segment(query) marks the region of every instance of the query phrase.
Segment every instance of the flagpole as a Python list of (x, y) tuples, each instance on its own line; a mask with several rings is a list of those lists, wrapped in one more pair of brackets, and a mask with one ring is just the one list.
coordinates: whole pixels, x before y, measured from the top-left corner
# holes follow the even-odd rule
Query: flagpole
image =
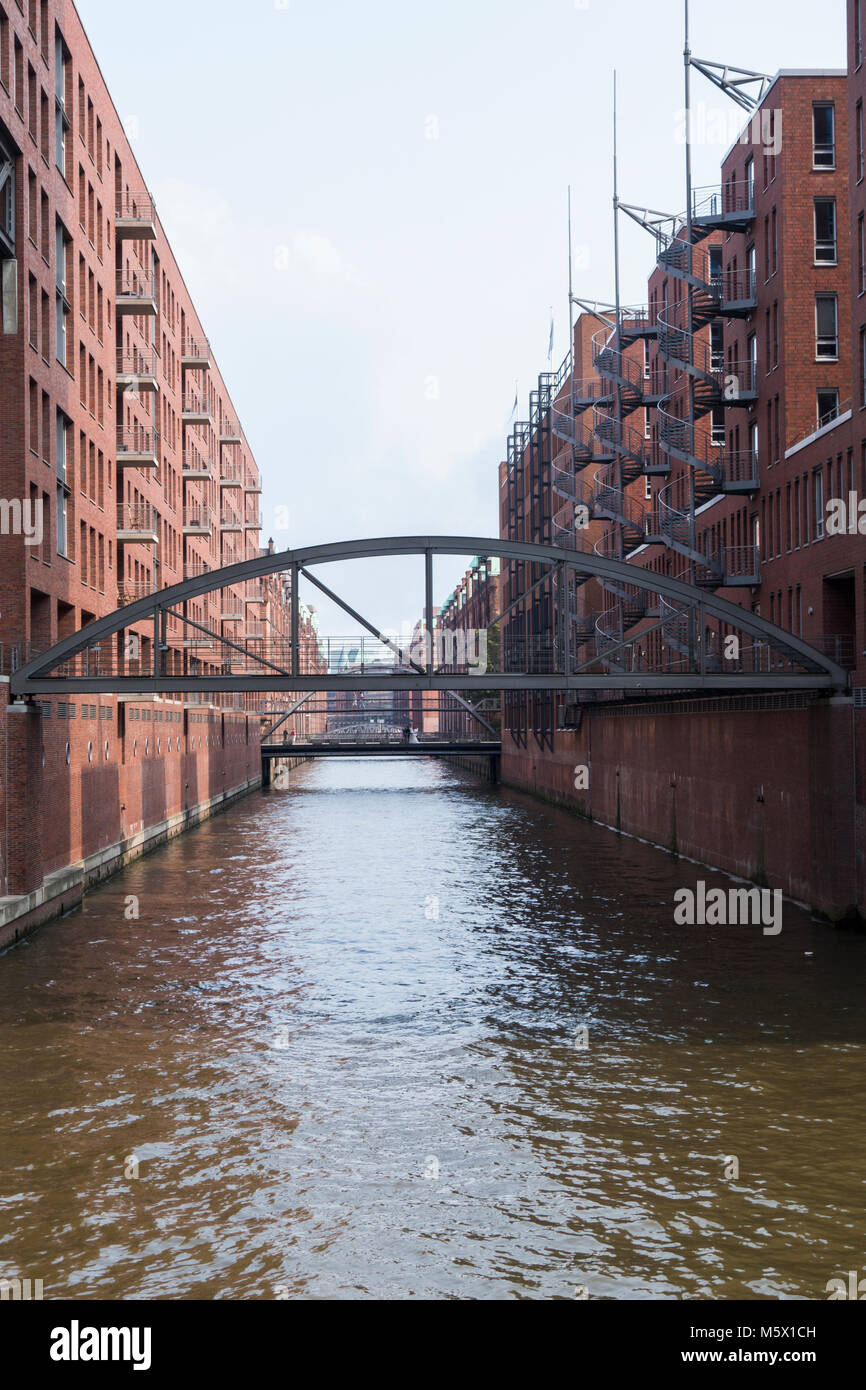
[[(686, 234), (689, 275), (693, 276), (693, 197), (692, 158), (691, 61), (689, 0), (684, 0), (685, 35), (684, 50), (684, 88), (686, 115)], [(696, 581), (696, 569), (694, 556), (696, 551), (696, 498), (694, 465), (689, 465), (689, 514), (690, 578), (693, 587)], [(691, 369), (694, 365), (694, 292), (691, 277), (686, 285), (687, 295), (687, 318), (688, 364)], [(688, 445), (691, 455), (695, 455), (695, 380), (693, 372), (689, 369), (687, 386), (688, 396)], [(693, 607), (690, 613), (690, 654), (693, 662), (696, 654), (696, 629)]]
[[(568, 185), (568, 289), (569, 311), (569, 348), (568, 355), (570, 374), (571, 417), (574, 421), (575, 375), (574, 348), (574, 321), (572, 223), (571, 185)], [(574, 460), (574, 442), (572, 448), (572, 457)]]

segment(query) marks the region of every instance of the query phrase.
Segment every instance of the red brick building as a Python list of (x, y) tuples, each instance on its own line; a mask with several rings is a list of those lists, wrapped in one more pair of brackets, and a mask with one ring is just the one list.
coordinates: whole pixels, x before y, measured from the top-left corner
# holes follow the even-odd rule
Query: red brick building
[[(2, 332), (0, 336), (0, 471), (3, 503), (0, 560), (0, 671), (5, 672), (97, 617), (183, 578), (259, 554), (261, 477), (220, 370), (73, 4), (66, 0), (3, 0), (0, 4), (0, 259), (2, 266)], [(4, 846), (1, 893), (52, 896), (44, 879), (73, 865), (82, 881), (253, 783), (258, 777), (259, 699), (101, 698), (90, 700), (45, 700), (37, 717), (15, 710), (9, 727), (27, 727), (28, 756), (44, 759), (43, 794), (53, 813), (36, 832), (31, 807), (21, 821), (40, 842)], [(254, 647), (276, 629), (285, 633), (285, 592), (274, 579), (198, 597), (169, 622), (167, 666), (174, 673), (220, 670), (220, 636)], [(127, 630), (145, 670), (152, 659), (152, 627)], [(11, 921), (21, 904), (5, 909)]]
[[(841, 914), (866, 898), (863, 771), (863, 720), (856, 688), (866, 686), (866, 524), (832, 525), (830, 502), (855, 508), (866, 493), (866, 207), (861, 4), (849, 0), (850, 72), (782, 72), (766, 84), (759, 106), (721, 166), (718, 186), (694, 190), (689, 242), (686, 214), (648, 225), (658, 241), (645, 307), (623, 309), (619, 344), (612, 315), (603, 309), (578, 317), (572, 350), (559, 372), (541, 374), (526, 420), (514, 429), (500, 473), (501, 535), (614, 555), (725, 596), (816, 645), (852, 673), (855, 698), (828, 706), (785, 696), (753, 701), (754, 728), (746, 729), (743, 699), (635, 706), (623, 695), (564, 702), (557, 694), (509, 692), (504, 701), (503, 778), (570, 802), (605, 821), (750, 877), (772, 881), (790, 893)], [(503, 571), (504, 606), (522, 599), (504, 630), (504, 647), (542, 664), (563, 607), (570, 623), (571, 647), (589, 657), (620, 631), (637, 636), (636, 657), (650, 667), (689, 650), (685, 619), (614, 582), (584, 581), (565, 595), (527, 564), (509, 563)], [(808, 846), (793, 819), (827, 818), (824, 792), (835, 785), (835, 848)], [(789, 744), (808, 735), (817, 741), (799, 752), (824, 778), (794, 793)], [(593, 795), (578, 791), (573, 771), (593, 747)], [(677, 769), (691, 788), (689, 811), (676, 803)], [(752, 809), (770, 800), (779, 813), (766, 824)], [(709, 627), (699, 638), (710, 656), (720, 635)], [(719, 776), (726, 780), (726, 803), (719, 804)]]

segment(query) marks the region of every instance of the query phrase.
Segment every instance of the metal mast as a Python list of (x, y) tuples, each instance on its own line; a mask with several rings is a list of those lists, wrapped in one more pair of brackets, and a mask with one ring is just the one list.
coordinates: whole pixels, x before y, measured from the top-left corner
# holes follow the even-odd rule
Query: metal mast
[[(622, 343), (622, 316), (620, 270), (618, 168), (617, 74), (614, 69), (613, 78), (613, 201), (615, 280), (615, 315), (616, 327), (615, 346), (618, 371), (614, 397), (616, 429), (621, 443), (623, 428), (623, 410), (621, 378), (623, 372)], [(621, 448), (616, 450), (616, 486), (619, 494), (621, 509), (625, 508), (623, 458)], [(623, 526), (621, 522), (616, 529), (616, 554), (619, 559), (624, 558)], [(624, 638), (624, 622), (623, 601), (619, 602), (619, 633), (620, 643)]]
[[(689, 0), (684, 0), (685, 20), (684, 64), (685, 87), (686, 155), (686, 232), (689, 275), (686, 285), (687, 292), (688, 384), (688, 424), (687, 441), (689, 454), (694, 455), (695, 435), (695, 383), (692, 369), (694, 365), (694, 288), (692, 283), (693, 231), (692, 125), (691, 114), (691, 64)], [(692, 555), (690, 562), (690, 581), (694, 586), (696, 578), (695, 560), (696, 540), (695, 469), (689, 468), (689, 544)], [(694, 662), (696, 651), (694, 613), (692, 613), (690, 623), (690, 658)]]

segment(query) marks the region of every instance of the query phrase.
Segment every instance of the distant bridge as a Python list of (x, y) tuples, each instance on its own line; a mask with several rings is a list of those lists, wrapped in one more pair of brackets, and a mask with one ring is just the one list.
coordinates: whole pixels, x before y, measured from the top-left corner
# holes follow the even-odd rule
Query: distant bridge
[(311, 739), (302, 741), (262, 743), (261, 748), (262, 759), (269, 760), (289, 757), (320, 758), (394, 757), (401, 758), (460, 756), (480, 756), (498, 758), (502, 750), (501, 741), (492, 739), (453, 739), (444, 735), (440, 738), (429, 737), (414, 743), (399, 739)]
[(287, 758), (326, 759), (339, 758), (348, 759), (367, 758), (416, 759), (420, 757), (485, 757), (491, 760), (492, 779), (498, 782), (502, 747), (501, 740), (492, 738), (483, 739), (457, 738), (443, 734), (440, 738), (427, 735), (413, 742), (400, 737), (346, 737), (324, 736), (319, 738), (263, 743), (261, 748), (263, 783), (268, 786), (271, 781), (271, 765), (276, 761)]

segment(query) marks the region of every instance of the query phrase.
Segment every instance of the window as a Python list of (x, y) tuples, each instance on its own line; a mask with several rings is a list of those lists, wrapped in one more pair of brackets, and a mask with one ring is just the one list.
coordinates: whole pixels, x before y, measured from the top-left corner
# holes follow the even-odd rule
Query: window
[(44, 89), (40, 94), (40, 149), (46, 165), (49, 163), (51, 139), (49, 113), (49, 99)]
[(19, 115), (23, 115), (25, 101), (24, 94), (24, 57), (23, 48), (18, 38), (14, 38), (14, 102)]
[(836, 200), (832, 198), (815, 199), (814, 209), (815, 237), (815, 264), (837, 264)]
[(750, 423), (749, 430), (749, 445), (752, 457), (754, 461), (755, 467), (757, 467), (759, 458), (759, 433), (758, 422), (755, 420)]
[(69, 421), (63, 413), (58, 410), (56, 425), (57, 460), (56, 465), (57, 480), (56, 485), (57, 553), (62, 556), (67, 556), (68, 530), (68, 516), (67, 512), (70, 489), (68, 481), (68, 464), (67, 449), (69, 433)]
[(866, 407), (866, 328), (861, 328), (859, 335), (860, 371), (860, 402), (861, 408)]
[(855, 65), (858, 69), (862, 63), (863, 50), (862, 45), (862, 0), (854, 0), (854, 51)]
[(9, 59), (9, 21), (5, 12), (0, 6), (0, 82), (8, 93), (10, 84)]
[(724, 447), (726, 440), (726, 433), (725, 410), (723, 406), (715, 406), (712, 412), (711, 435), (711, 442), (714, 447)]
[(55, 45), (55, 162), (61, 173), (66, 177), (67, 135), (70, 124), (66, 108), (67, 69), (69, 58), (62, 39), (58, 33)]
[(67, 366), (67, 348), (68, 344), (67, 321), (70, 310), (67, 294), (67, 263), (69, 240), (62, 225), (58, 222), (56, 228), (56, 358), (62, 365)]
[(858, 218), (857, 243), (858, 269), (858, 291), (860, 295), (866, 292), (866, 218), (862, 211)]
[(815, 539), (821, 539), (824, 534), (824, 484), (822, 471), (819, 469), (814, 472), (814, 507)]
[(822, 427), (832, 422), (839, 414), (839, 392), (837, 388), (824, 388), (817, 391), (817, 406), (818, 426)]
[(717, 373), (724, 373), (724, 331), (723, 324), (719, 322), (712, 322), (710, 328), (711, 371)]
[(754, 172), (754, 160), (751, 155), (747, 160), (745, 168), (747, 196), (747, 207), (751, 208), (754, 204), (755, 181)]
[(835, 151), (835, 107), (833, 103), (813, 103), (813, 167), (834, 169), (836, 164)]
[(57, 460), (56, 464), (58, 481), (66, 484), (68, 480), (67, 472), (68, 462), (67, 446), (68, 442), (69, 421), (63, 413), (58, 409), (56, 423)]
[(15, 257), (15, 159), (0, 141), (0, 256)]
[(818, 294), (816, 298), (816, 358), (825, 360), (838, 358), (838, 317), (837, 296), (833, 294)]
[(754, 390), (757, 380), (758, 351), (757, 344), (757, 335), (753, 333), (749, 335), (748, 344), (748, 360), (750, 375), (750, 379), (747, 384), (747, 389)]

